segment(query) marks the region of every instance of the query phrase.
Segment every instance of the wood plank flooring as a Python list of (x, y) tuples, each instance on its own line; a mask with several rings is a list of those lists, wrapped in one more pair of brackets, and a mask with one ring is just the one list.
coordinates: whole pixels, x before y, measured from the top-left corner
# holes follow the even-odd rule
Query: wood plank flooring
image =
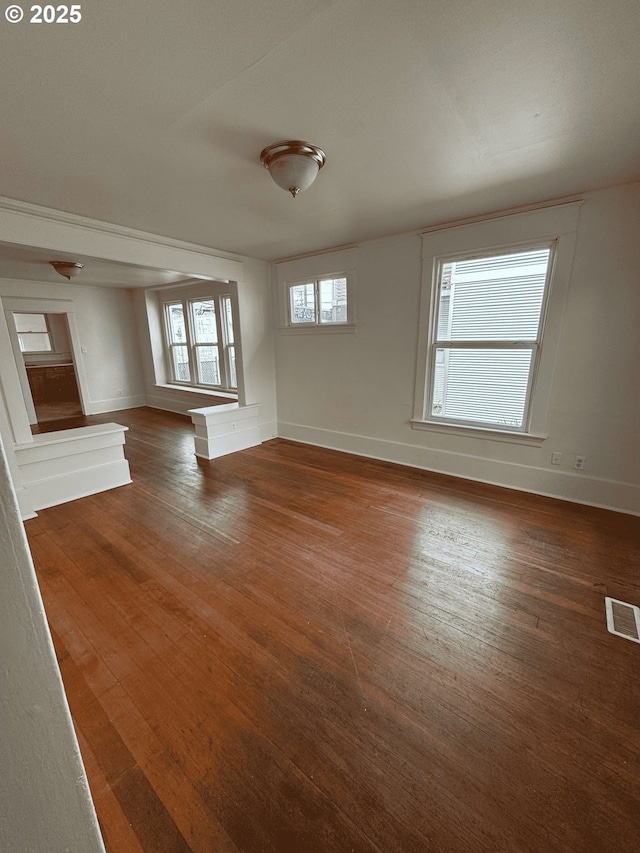
[(144, 408), (101, 417), (130, 426), (125, 441), (134, 484), (42, 512), (25, 525), (108, 853), (238, 852), (305, 853), (498, 853), (633, 853), (640, 848), (638, 667), (640, 646), (606, 632), (604, 594), (640, 604), (638, 576), (639, 519), (278, 440), (210, 462), (195, 459), (190, 421)]

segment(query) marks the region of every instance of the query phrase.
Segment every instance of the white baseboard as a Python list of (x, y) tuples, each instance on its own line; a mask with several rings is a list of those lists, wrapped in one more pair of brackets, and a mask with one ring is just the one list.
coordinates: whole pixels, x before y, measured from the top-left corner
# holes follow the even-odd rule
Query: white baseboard
[(96, 401), (92, 401), (89, 405), (90, 411), (86, 414), (100, 414), (134, 408), (145, 407), (146, 403), (145, 395), (127, 396), (119, 396), (115, 398)]
[(16, 496), (21, 519), (24, 521), (33, 518), (37, 517), (37, 513), (33, 505), (32, 497), (28, 490), (23, 487), (16, 489)]
[(259, 424), (260, 437), (261, 443), (278, 437), (278, 425), (276, 421), (267, 421)]
[(562, 471), (556, 471), (445, 450), (439, 450), (408, 444), (278, 421), (278, 437), (326, 448), (479, 482), (635, 515), (640, 515), (640, 487), (627, 483)]

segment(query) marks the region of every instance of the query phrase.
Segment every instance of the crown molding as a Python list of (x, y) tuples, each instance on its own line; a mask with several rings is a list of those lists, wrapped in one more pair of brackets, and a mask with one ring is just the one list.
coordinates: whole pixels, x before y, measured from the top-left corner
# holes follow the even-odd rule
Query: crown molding
[(245, 258), (241, 255), (218, 250), (214, 248), (186, 242), (172, 238), (134, 229), (116, 224), (42, 206), (31, 203), (5, 197), (0, 197), (0, 210), (16, 213), (30, 217), (82, 228), (87, 230), (169, 248), (196, 253), (212, 257), (242, 262)]
[(275, 266), (288, 263), (294, 261), (303, 260), (329, 254), (335, 254), (348, 251), (359, 248), (360, 243), (349, 243), (336, 246), (284, 257), (268, 262)]
[(555, 208), (574, 205), (581, 205), (584, 201), (583, 195), (576, 195), (551, 200), (544, 202), (503, 209), (475, 216), (455, 220), (447, 221), (430, 226), (426, 226), (416, 232), (421, 236), (445, 230), (452, 230), (456, 228), (483, 223), (503, 218)]

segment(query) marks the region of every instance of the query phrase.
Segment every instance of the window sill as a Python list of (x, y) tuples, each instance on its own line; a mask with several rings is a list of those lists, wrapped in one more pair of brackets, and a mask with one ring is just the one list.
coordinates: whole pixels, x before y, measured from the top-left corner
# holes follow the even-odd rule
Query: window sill
[(343, 324), (322, 324), (291, 326), (279, 327), (280, 334), (285, 335), (327, 334), (356, 334), (356, 326), (352, 323), (347, 323)]
[(427, 420), (410, 419), (412, 429), (445, 433), (451, 435), (486, 439), (500, 442), (533, 446), (541, 446), (548, 436), (543, 434), (522, 433), (492, 428), (458, 425)]
[(238, 394), (229, 392), (212, 389), (179, 384), (157, 383), (154, 386), (159, 389), (171, 391), (183, 391), (188, 393), (227, 399), (231, 401), (238, 401)]

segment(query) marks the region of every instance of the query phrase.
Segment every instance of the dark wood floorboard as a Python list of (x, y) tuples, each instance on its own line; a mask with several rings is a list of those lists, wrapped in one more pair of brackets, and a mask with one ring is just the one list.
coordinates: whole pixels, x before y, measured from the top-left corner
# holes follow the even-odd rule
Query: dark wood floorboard
[(43, 512), (25, 524), (108, 853), (238, 853), (397, 853), (633, 853), (640, 848), (639, 646), (606, 632), (604, 595), (640, 604), (638, 569), (639, 519), (279, 440), (207, 463), (195, 458), (190, 420), (144, 408), (73, 421), (72, 426), (112, 420), (127, 425), (126, 448), (134, 483)]

